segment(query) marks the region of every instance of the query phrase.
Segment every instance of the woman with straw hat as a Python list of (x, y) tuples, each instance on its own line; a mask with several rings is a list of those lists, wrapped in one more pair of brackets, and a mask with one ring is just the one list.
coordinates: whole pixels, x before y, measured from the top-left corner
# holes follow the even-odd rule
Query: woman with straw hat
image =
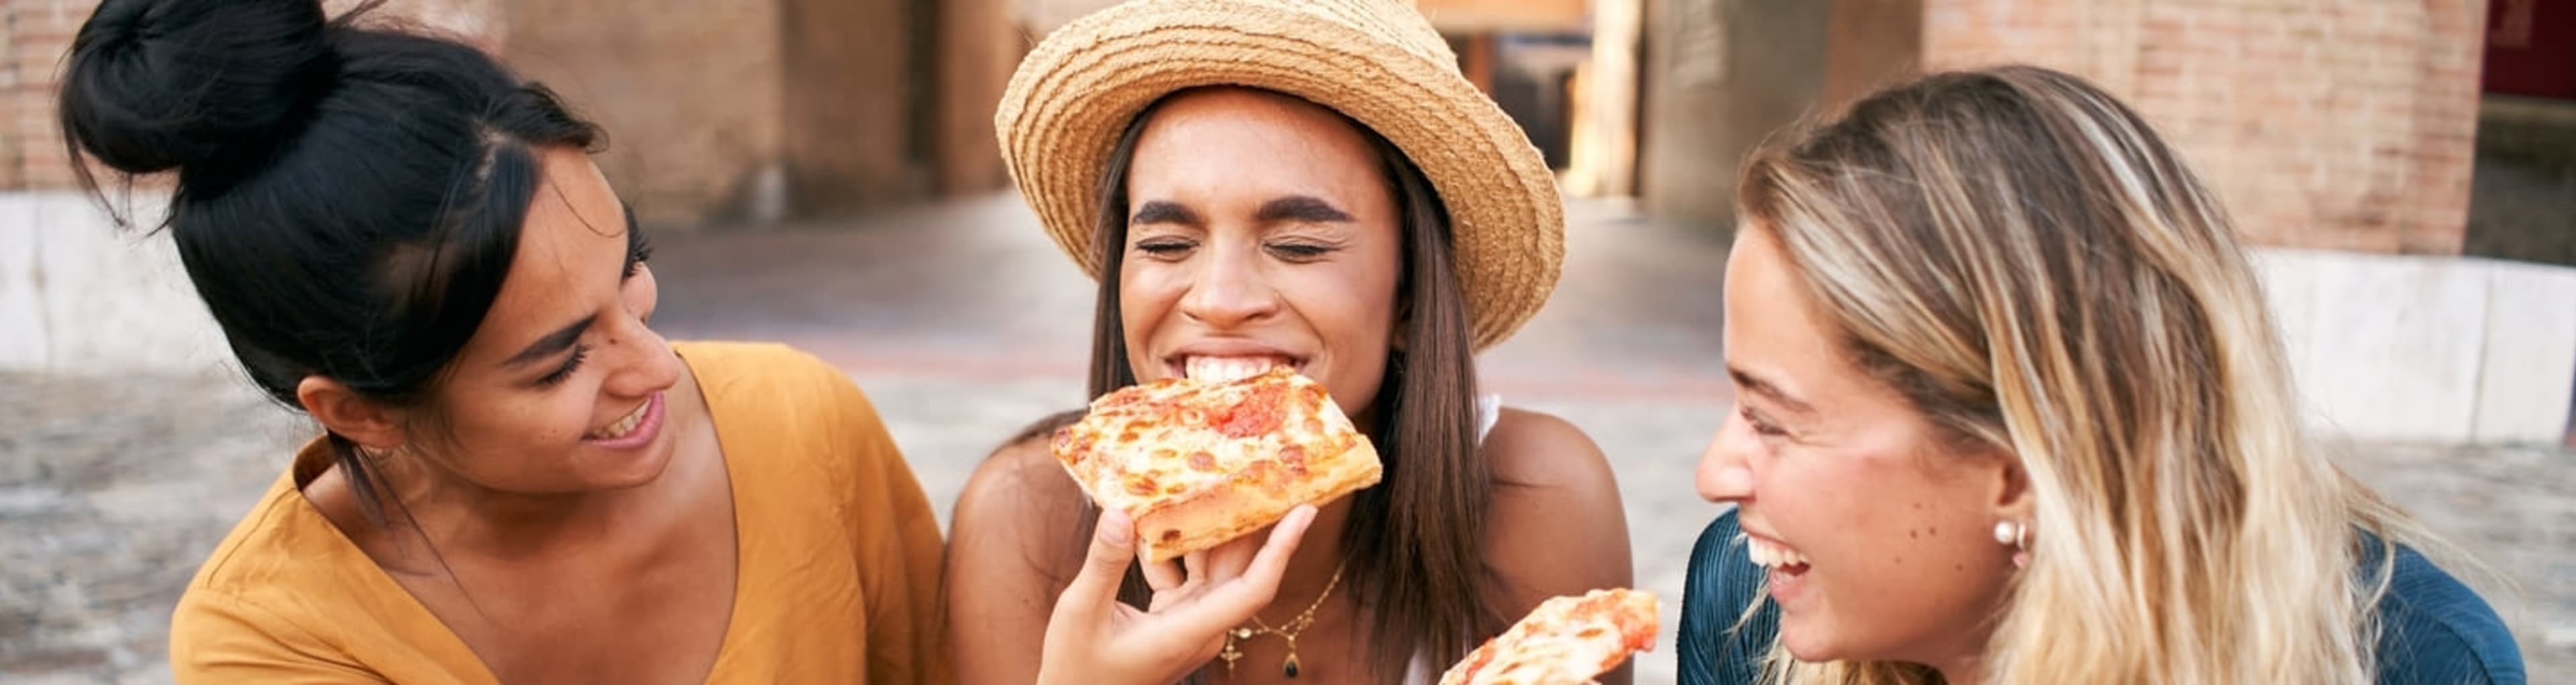
[(1616, 487), (1601, 452), (1583, 432), (1552, 416), (1504, 408), (1476, 391), (1472, 354), (1507, 337), (1546, 301), (1562, 258), (1562, 207), (1551, 174), (1522, 132), (1462, 75), (1440, 35), (1406, 3), (1390, 0), (1138, 0), (1092, 14), (1054, 33), (1023, 61), (995, 118), (1012, 173), (1051, 237), (1100, 283), (1090, 390), (1094, 396), (1153, 378), (1245, 374), (1284, 364), (1321, 383), (1379, 447), (1387, 471), (1381, 484), (1285, 521), (1256, 556), (1257, 535), (1180, 564), (1131, 572), (1123, 518), (1096, 512), (1048, 453), (1042, 436), (1076, 415), (1060, 415), (1011, 440), (979, 469), (956, 504), (947, 584), (959, 677), (966, 682), (1026, 682), (1038, 675), (1096, 681), (1419, 682), (1549, 596), (1630, 583), (1629, 546)]

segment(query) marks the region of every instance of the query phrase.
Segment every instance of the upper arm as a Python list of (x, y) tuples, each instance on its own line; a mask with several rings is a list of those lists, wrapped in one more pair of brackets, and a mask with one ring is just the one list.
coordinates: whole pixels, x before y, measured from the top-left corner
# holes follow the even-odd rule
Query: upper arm
[[(1589, 437), (1571, 424), (1547, 414), (1505, 408), (1481, 449), (1492, 467), (1496, 482), (1487, 529), (1487, 557), (1500, 582), (1491, 599), (1506, 621), (1515, 621), (1549, 597), (1633, 586), (1633, 568), (1624, 508), (1608, 460)], [(1626, 667), (1603, 676), (1604, 684), (1617, 685), (1628, 680)]]
[(273, 615), (233, 599), (192, 591), (180, 601), (171, 621), (169, 658), (175, 682), (185, 685), (196, 683), (384, 683), (386, 679), (352, 662), (302, 630)]
[(946, 576), (950, 652), (959, 682), (975, 683), (1031, 682), (1038, 670), (1045, 629), (1056, 599), (1083, 559), (1085, 498), (1038, 437), (1005, 446), (986, 459), (965, 484), (952, 516), (952, 532)]

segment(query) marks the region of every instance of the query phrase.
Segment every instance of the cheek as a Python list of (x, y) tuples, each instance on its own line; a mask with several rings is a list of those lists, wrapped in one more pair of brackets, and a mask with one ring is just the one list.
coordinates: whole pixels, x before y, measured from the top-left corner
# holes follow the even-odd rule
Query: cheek
[(1128, 351), (1128, 363), (1140, 382), (1154, 380), (1162, 375), (1162, 364), (1152, 358), (1152, 338), (1159, 325), (1173, 313), (1180, 294), (1174, 284), (1179, 282), (1170, 265), (1141, 264), (1131, 261), (1120, 268), (1117, 297), (1121, 337)]
[(448, 424), (456, 443), (472, 452), (524, 453), (532, 449), (541, 450), (574, 445), (588, 426), (594, 405), (582, 390), (566, 387), (548, 391), (518, 391), (489, 393), (496, 396), (451, 407)]
[(1329, 365), (1321, 379), (1346, 411), (1359, 411), (1377, 394), (1392, 355), (1395, 330), (1403, 324), (1396, 322), (1392, 279), (1378, 279), (1357, 269), (1338, 269), (1325, 273), (1300, 273), (1298, 279), (1281, 287), (1287, 301), (1324, 345)]

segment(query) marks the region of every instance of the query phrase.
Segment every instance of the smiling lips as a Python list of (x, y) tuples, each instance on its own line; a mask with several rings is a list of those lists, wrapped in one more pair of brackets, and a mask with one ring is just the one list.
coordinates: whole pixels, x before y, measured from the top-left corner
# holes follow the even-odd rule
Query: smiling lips
[(613, 440), (625, 437), (641, 424), (652, 403), (649, 399), (645, 402), (641, 403), (618, 421), (606, 427), (582, 436), (588, 440)]
[(1808, 567), (1808, 560), (1803, 554), (1785, 545), (1762, 538), (1748, 535), (1746, 539), (1748, 555), (1754, 563), (1767, 569), (1773, 569), (1790, 573), (1803, 573)]

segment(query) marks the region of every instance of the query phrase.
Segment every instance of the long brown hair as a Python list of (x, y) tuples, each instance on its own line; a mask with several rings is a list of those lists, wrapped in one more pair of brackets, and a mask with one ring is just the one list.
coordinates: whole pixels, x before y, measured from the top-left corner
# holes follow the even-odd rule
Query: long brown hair
[[(1384, 464), (1383, 482), (1353, 494), (1352, 511), (1339, 535), (1349, 560), (1345, 580), (1360, 607), (1370, 670), (1400, 680), (1416, 653), (1440, 663), (1464, 654), (1500, 626), (1499, 613), (1484, 601), (1491, 572), (1483, 557), (1483, 534), (1494, 484), (1491, 470), (1478, 454), (1472, 328), (1455, 269), (1448, 211), (1425, 176), (1404, 153), (1371, 129), (1345, 117), (1375, 151), (1383, 178), (1398, 207), (1404, 270), (1399, 276), (1397, 340), (1373, 405), (1378, 418), (1369, 432)], [(1127, 232), (1126, 181), (1140, 133), (1161, 104), (1161, 100), (1138, 113), (1120, 137), (1103, 176), (1092, 247), (1101, 265), (1088, 390), (1093, 399), (1138, 382), (1128, 362), (1118, 284)], [(1121, 600), (1142, 608), (1151, 597), (1140, 570), (1131, 569), (1120, 593)], [(1081, 410), (1052, 415), (1013, 440), (1034, 439), (1080, 418)], [(1086, 504), (1079, 529), (1089, 530), (1100, 512)], [(1076, 538), (1075, 560), (1088, 538)]]

